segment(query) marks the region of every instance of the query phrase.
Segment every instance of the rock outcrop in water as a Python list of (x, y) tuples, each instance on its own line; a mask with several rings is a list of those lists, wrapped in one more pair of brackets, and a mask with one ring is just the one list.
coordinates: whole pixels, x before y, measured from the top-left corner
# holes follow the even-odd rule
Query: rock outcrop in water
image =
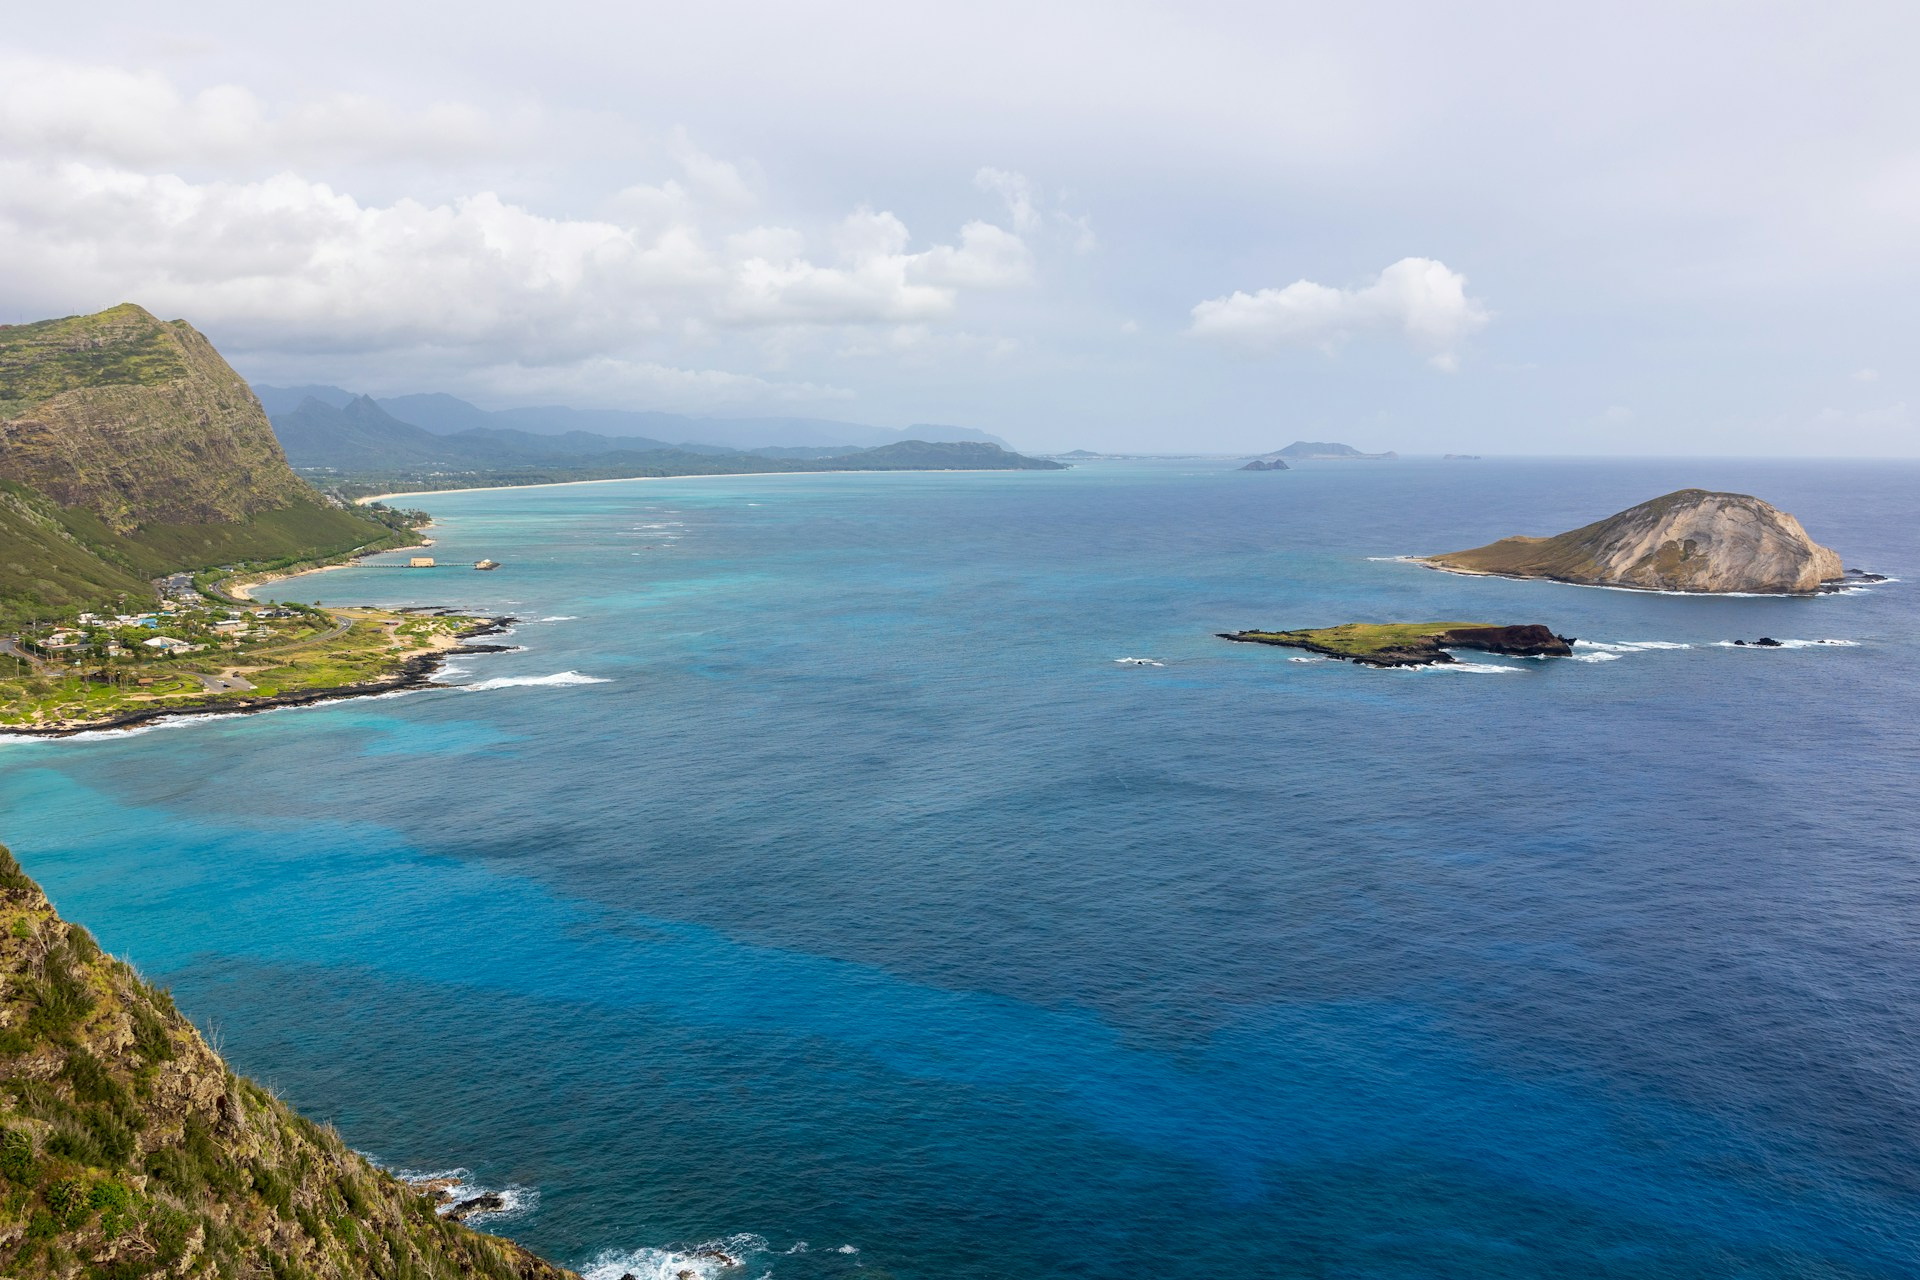
[(1686, 489), (1646, 502), (1598, 522), (1550, 538), (1514, 536), (1476, 549), (1424, 557), (1422, 564), (1452, 571), (1652, 590), (1709, 593), (1811, 594), (1845, 575), (1839, 554), (1813, 541), (1794, 517), (1751, 495)]
[(0, 1275), (66, 1280), (204, 1276), (321, 1280), (466, 1280), (578, 1280), (508, 1241), (475, 1231), (437, 1213), (432, 1199), (368, 1164), (332, 1131), (300, 1117), (261, 1086), (234, 1074), (162, 992), (147, 985), (124, 963), (104, 956), (85, 930), (61, 920), (40, 890), (0, 847)]
[(1238, 469), (1243, 471), (1264, 472), (1290, 470), (1288, 464), (1276, 455), (1270, 455), (1251, 460)]

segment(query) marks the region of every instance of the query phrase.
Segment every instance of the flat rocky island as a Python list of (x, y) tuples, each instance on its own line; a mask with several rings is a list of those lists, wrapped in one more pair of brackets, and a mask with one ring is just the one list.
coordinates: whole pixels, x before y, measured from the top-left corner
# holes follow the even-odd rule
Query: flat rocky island
[(1842, 583), (1846, 577), (1839, 554), (1813, 541), (1794, 517), (1751, 495), (1685, 489), (1648, 501), (1597, 522), (1551, 537), (1513, 536), (1478, 548), (1420, 558), (1427, 567), (1457, 572), (1649, 590), (1707, 593), (1812, 594)]
[(1393, 667), (1446, 664), (1457, 661), (1447, 650), (1466, 649), (1524, 657), (1571, 656), (1573, 638), (1557, 636), (1550, 628), (1540, 624), (1504, 625), (1475, 622), (1378, 623), (1350, 623), (1328, 628), (1281, 631), (1244, 631), (1219, 635), (1232, 641), (1293, 647), (1363, 665)]

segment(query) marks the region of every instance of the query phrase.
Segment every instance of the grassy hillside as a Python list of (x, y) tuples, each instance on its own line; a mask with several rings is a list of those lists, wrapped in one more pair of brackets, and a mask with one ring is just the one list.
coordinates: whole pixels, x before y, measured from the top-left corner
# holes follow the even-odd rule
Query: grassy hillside
[(133, 604), (152, 599), (147, 578), (230, 563), (302, 560), (339, 554), (389, 537), (394, 532), (365, 514), (330, 505), (292, 471), (256, 398), (207, 340), (184, 321), (163, 322), (133, 304), (91, 315), (0, 328), (0, 626), (74, 607), (113, 605), (124, 592)]
[(71, 317), (15, 326), (0, 326), (0, 416), (10, 418), (35, 405), (71, 391), (112, 386), (160, 386), (187, 376), (188, 367), (172, 334), (144, 310), (128, 303), (96, 315)]
[(114, 601), (124, 594), (130, 601), (146, 601), (152, 594), (148, 580), (126, 566), (108, 562), (64, 524), (62, 510), (22, 486), (0, 482), (0, 630), (12, 623), (60, 609)]
[(128, 1280), (161, 1276), (275, 1280), (449, 1280), (566, 1280), (571, 1275), (504, 1241), (441, 1218), (427, 1199), (351, 1152), (334, 1132), (302, 1118), (260, 1086), (231, 1072), (165, 995), (142, 981), (127, 964), (104, 956), (85, 930), (61, 920), (40, 890), (0, 847), (0, 1274), (56, 1280)]

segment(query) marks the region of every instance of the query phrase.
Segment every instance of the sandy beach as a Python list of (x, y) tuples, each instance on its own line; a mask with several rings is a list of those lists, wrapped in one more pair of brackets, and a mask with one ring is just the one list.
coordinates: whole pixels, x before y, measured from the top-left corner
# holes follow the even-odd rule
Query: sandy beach
[[(243, 581), (230, 580), (220, 586), (228, 594), (239, 599), (254, 600), (253, 590), (279, 582), (354, 566), (366, 557), (387, 552), (370, 550), (355, 553), (337, 562), (312, 567), (289, 572), (268, 574), (250, 578)], [(409, 547), (385, 549), (392, 551), (410, 551), (435, 545), (433, 539), (424, 539), (419, 543)], [(432, 527), (430, 523), (419, 527), (423, 529)]]

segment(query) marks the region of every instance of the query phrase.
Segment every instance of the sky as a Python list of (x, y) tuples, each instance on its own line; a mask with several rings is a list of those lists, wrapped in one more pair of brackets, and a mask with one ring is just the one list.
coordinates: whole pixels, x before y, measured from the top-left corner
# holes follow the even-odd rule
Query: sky
[(197, 325), (254, 382), (325, 382), (382, 395), (446, 390), (487, 407), (544, 404), (978, 426), (1027, 449), (1257, 453), (1305, 437), (1406, 453), (1920, 456), (1915, 301), (1920, 294), (1920, 6), (1896, 3), (1341, 4), (973, 3), (330, 3), (324, 6), (94, 0), (85, 7), (22, 6), (0, 34), (0, 323), (93, 311), (127, 300)]

